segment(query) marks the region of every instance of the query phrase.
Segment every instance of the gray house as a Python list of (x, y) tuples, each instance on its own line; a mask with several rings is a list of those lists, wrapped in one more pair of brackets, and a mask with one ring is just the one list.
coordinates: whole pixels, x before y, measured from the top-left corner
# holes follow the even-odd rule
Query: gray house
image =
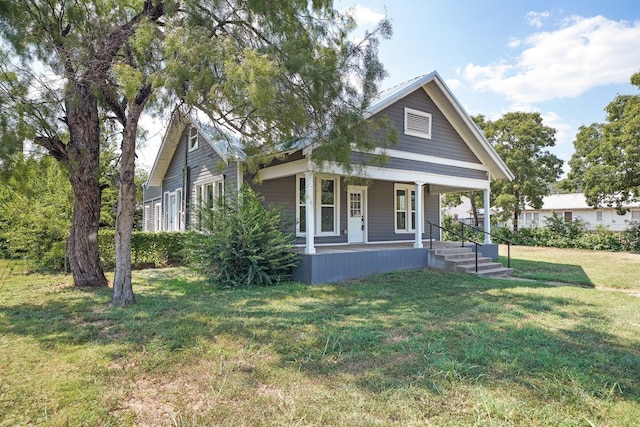
[[(398, 143), (390, 149), (378, 150), (389, 158), (384, 167), (365, 165), (348, 174), (338, 165), (325, 162), (321, 168), (316, 165), (312, 146), (302, 146), (290, 150), (258, 171), (256, 178), (243, 172), (243, 155), (233, 137), (222, 134), (196, 117), (176, 113), (172, 118), (145, 188), (143, 225), (147, 231), (174, 231), (185, 230), (195, 221), (189, 208), (211, 200), (226, 191), (236, 191), (245, 181), (269, 203), (282, 205), (295, 219), (301, 262), (293, 278), (310, 283), (350, 279), (380, 272), (428, 266), (425, 241), (440, 240), (439, 229), (426, 224), (440, 224), (440, 196), (444, 193), (482, 189), (488, 206), (491, 179), (513, 179), (512, 174), (487, 141), (437, 73), (433, 72), (411, 80), (381, 93), (368, 110), (369, 118), (384, 115), (391, 119), (398, 131)], [(488, 215), (485, 219), (485, 230), (491, 229)], [(491, 244), (488, 234), (484, 243)]]

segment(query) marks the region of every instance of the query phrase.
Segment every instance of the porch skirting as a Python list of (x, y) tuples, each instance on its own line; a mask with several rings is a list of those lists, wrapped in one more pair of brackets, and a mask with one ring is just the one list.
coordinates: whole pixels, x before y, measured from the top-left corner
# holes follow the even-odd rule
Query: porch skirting
[(376, 274), (402, 270), (426, 268), (428, 263), (427, 248), (409, 248), (405, 249), (386, 249), (351, 252), (304, 254), (299, 254), (300, 261), (297, 267), (292, 271), (292, 279), (296, 281), (309, 284), (330, 283), (361, 278)]
[[(437, 269), (442, 268), (436, 260), (435, 251), (429, 249), (429, 242), (424, 242), (424, 248), (413, 248), (411, 242), (400, 242), (395, 244), (381, 245), (370, 244), (323, 247), (318, 247), (318, 252), (313, 254), (299, 253), (299, 264), (292, 272), (292, 280), (308, 284), (332, 283), (362, 278), (375, 274), (404, 270), (419, 269), (430, 267)], [(498, 258), (498, 244), (485, 244), (479, 247), (480, 255), (493, 259)], [(434, 242), (434, 247), (460, 247), (460, 242)], [(474, 250), (475, 245), (471, 245)]]

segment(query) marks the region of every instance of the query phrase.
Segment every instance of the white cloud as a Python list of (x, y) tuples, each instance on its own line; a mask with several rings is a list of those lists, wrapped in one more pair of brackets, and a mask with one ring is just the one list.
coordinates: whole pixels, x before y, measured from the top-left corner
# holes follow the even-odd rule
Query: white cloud
[(554, 112), (547, 112), (541, 114), (543, 119), (543, 124), (546, 126), (552, 127), (556, 129), (556, 146), (567, 145), (572, 145), (576, 131), (573, 127), (565, 122), (563, 117)]
[[(486, 65), (467, 64), (463, 72), (463, 77), (470, 82), (476, 91), (491, 91), (505, 96), (515, 105), (526, 105), (547, 100), (577, 96), (595, 87), (603, 85), (627, 83), (631, 75), (640, 69), (640, 22), (613, 21), (602, 16), (587, 18), (574, 16), (564, 22), (560, 28), (554, 31), (537, 32), (522, 41), (523, 50), (515, 61), (502, 60), (494, 64)], [(518, 43), (510, 42), (513, 47)]]
[(355, 7), (349, 8), (342, 11), (342, 13), (347, 13), (352, 16), (355, 20), (358, 27), (378, 24), (382, 20), (385, 18), (385, 15), (363, 6), (358, 3)]
[(543, 23), (542, 21), (550, 16), (550, 12), (535, 12), (531, 11), (526, 14), (526, 18), (529, 25), (538, 28), (542, 27)]
[(449, 89), (451, 89), (453, 92), (461, 87), (461, 83), (460, 80), (456, 79), (447, 79), (445, 82)]

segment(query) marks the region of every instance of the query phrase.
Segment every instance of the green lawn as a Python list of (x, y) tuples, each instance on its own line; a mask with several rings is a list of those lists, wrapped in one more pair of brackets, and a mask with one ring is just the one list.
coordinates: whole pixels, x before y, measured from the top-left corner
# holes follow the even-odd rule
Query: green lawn
[[(426, 270), (380, 275), (366, 280), (323, 286), (284, 285), (270, 288), (223, 290), (212, 288), (182, 268), (134, 272), (135, 289), (139, 303), (133, 307), (109, 309), (110, 290), (86, 291), (69, 286), (70, 276), (23, 275), (15, 263), (0, 262), (0, 426), (31, 425), (162, 425), (271, 426), (275, 425), (382, 426), (388, 425), (483, 426), (632, 426), (640, 420), (640, 298), (621, 292), (601, 290), (597, 277), (583, 267), (594, 288), (548, 286), (539, 282), (492, 279)], [(513, 258), (524, 261), (522, 253)]]
[[(610, 288), (640, 292), (640, 254), (572, 249), (563, 249), (543, 247), (511, 246), (512, 267), (516, 269), (513, 276), (545, 281), (560, 282), (599, 288)], [(507, 250), (506, 246), (500, 246), (501, 261), (506, 265), (506, 258)]]

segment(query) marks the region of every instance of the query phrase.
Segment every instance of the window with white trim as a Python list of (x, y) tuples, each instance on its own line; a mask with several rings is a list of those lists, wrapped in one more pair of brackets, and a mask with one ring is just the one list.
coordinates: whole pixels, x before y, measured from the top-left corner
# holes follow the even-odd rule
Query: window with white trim
[(149, 227), (150, 217), (149, 218), (150, 212), (150, 206), (146, 205), (144, 206), (143, 223), (143, 231), (149, 231)]
[(603, 212), (602, 210), (598, 210), (597, 212), (596, 210), (596, 221), (601, 222), (603, 221)]
[(303, 176), (298, 176), (296, 186), (297, 184), (297, 190), (296, 192), (298, 196), (296, 214), (297, 218), (296, 223), (296, 234), (300, 235), (304, 235), (306, 232), (306, 178)]
[(196, 183), (195, 188), (195, 195), (197, 214), (196, 216), (198, 228), (203, 218), (202, 215), (202, 209), (212, 209), (219, 205), (224, 195), (224, 181), (222, 176), (213, 179)]
[(320, 178), (320, 184), (319, 188), (320, 192), (320, 234), (326, 233), (335, 234), (337, 227), (336, 228), (337, 212), (337, 192), (336, 179), (330, 179)]
[(198, 131), (196, 127), (192, 126), (189, 131), (188, 141), (189, 147), (189, 151), (192, 151), (198, 148)]
[(640, 210), (632, 210), (631, 213), (631, 217), (632, 221), (640, 221)]
[(432, 115), (429, 113), (405, 107), (404, 110), (404, 134), (419, 137), (427, 139), (431, 139)]
[(403, 184), (394, 184), (394, 201), (395, 223), (395, 233), (407, 233), (415, 231), (415, 212), (416, 206), (415, 202), (416, 198), (415, 190), (415, 186)]
[(162, 222), (161, 207), (161, 203), (156, 203), (155, 205), (154, 216), (155, 226), (154, 231), (158, 232), (162, 230)]
[(175, 219), (176, 223), (175, 228), (176, 231), (180, 231), (184, 230), (184, 202), (182, 188), (175, 189), (175, 194), (177, 209), (177, 215)]
[[(314, 200), (316, 224), (315, 229), (315, 235), (320, 236), (330, 236), (339, 235), (340, 231), (339, 221), (340, 213), (339, 194), (340, 182), (339, 177), (319, 176), (315, 177), (314, 188)], [(306, 217), (306, 180), (304, 175), (298, 175), (296, 179), (296, 192), (297, 196), (296, 211), (296, 234), (299, 236), (304, 236), (307, 230)]]

